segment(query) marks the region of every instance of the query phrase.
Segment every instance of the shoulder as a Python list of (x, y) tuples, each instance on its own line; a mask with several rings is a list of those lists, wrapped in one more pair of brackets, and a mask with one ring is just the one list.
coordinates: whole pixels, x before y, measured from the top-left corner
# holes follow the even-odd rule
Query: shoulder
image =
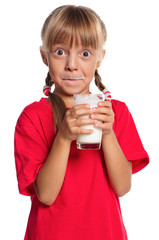
[(30, 104), (24, 108), (23, 112), (28, 113), (29, 115), (30, 111), (32, 113), (40, 113), (42, 111), (50, 109), (49, 110), (51, 109), (51, 104), (44, 99), (46, 98), (41, 98), (40, 101), (36, 101)]
[(129, 122), (132, 122), (132, 116), (125, 102), (124, 102), (117, 100), (112, 99), (111, 104), (112, 102), (112, 107), (114, 114), (114, 123), (113, 127), (115, 132), (117, 133), (119, 129), (123, 128), (127, 128), (126, 127)]
[(111, 100), (112, 106), (112, 108), (115, 114), (118, 115), (119, 115), (123, 112), (129, 112), (128, 108), (125, 102), (124, 102), (117, 100), (113, 99)]
[(33, 125), (38, 122), (42, 119), (51, 114), (52, 114), (52, 111), (51, 104), (47, 102), (44, 98), (41, 98), (40, 101), (36, 101), (26, 106), (21, 113), (18, 119), (17, 124), (20, 125)]

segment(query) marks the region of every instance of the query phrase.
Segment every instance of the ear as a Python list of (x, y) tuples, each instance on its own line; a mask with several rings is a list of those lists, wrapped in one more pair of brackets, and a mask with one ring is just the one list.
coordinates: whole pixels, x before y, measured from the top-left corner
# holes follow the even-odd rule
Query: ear
[(48, 66), (48, 61), (46, 53), (42, 48), (41, 46), (40, 49), (40, 53), (43, 61), (46, 66)]
[(96, 68), (98, 69), (101, 64), (101, 63), (103, 60), (105, 56), (106, 52), (106, 50), (102, 50), (102, 51), (99, 56), (99, 60), (97, 62)]

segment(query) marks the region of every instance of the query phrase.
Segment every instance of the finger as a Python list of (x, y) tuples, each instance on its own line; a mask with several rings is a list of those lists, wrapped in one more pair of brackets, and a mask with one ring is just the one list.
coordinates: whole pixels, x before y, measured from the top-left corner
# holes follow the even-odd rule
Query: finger
[(112, 128), (112, 124), (110, 123), (98, 123), (98, 121), (95, 125), (95, 127), (99, 128), (103, 130), (110, 130)]
[(112, 105), (111, 101), (100, 101), (98, 104), (98, 106), (102, 107), (103, 105), (105, 107), (112, 108)]
[(79, 128), (74, 128), (73, 133), (74, 134), (89, 134), (93, 133), (94, 130), (92, 129), (88, 129), (77, 127)]
[(79, 126), (88, 125), (92, 125), (96, 123), (96, 120), (95, 119), (85, 118), (80, 118), (76, 120), (76, 125)]
[(81, 107), (79, 108), (74, 108), (70, 109), (69, 115), (73, 118), (78, 118), (83, 115), (88, 115), (94, 111), (89, 107), (90, 108), (86, 107)]
[(79, 105), (74, 105), (73, 107), (66, 111), (67, 114), (71, 114), (71, 112), (76, 111), (78, 109), (84, 108), (89, 109), (90, 109), (90, 105), (88, 104), (77, 104)]
[(99, 113), (102, 113), (110, 116), (114, 114), (111, 108), (103, 107), (101, 107), (98, 109)]
[(111, 122), (111, 117), (107, 115), (103, 114), (91, 114), (90, 117), (92, 119), (103, 122)]
[(93, 108), (93, 114), (98, 114), (96, 113), (100, 114), (104, 114), (110, 116), (114, 115), (113, 111), (112, 110), (112, 109), (105, 107), (96, 107), (98, 108)]

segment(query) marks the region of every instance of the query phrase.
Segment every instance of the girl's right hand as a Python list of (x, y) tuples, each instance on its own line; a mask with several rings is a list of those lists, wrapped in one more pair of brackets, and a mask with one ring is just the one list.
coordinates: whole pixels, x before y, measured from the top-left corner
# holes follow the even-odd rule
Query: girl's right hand
[(93, 129), (85, 129), (81, 128), (81, 126), (89, 124), (95, 124), (96, 122), (97, 121), (90, 118), (82, 118), (82, 116), (86, 115), (90, 115), (93, 111), (88, 104), (80, 104), (74, 106), (68, 110), (67, 110), (64, 118), (60, 126), (58, 133), (61, 137), (71, 142), (74, 140), (76, 140), (77, 135), (80, 134), (91, 134), (93, 131)]

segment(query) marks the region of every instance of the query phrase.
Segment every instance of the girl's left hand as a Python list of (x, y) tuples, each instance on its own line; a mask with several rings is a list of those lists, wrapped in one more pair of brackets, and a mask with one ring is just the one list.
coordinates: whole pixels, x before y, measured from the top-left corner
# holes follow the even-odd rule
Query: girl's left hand
[[(103, 101), (98, 103), (98, 107), (94, 107), (93, 109), (93, 113), (89, 116), (93, 119), (96, 120), (95, 127), (100, 128), (103, 130), (103, 135), (107, 134), (111, 132), (112, 132), (113, 125), (114, 121), (114, 113), (112, 109), (112, 105), (110, 101)], [(97, 122), (100, 121), (101, 123)]]

